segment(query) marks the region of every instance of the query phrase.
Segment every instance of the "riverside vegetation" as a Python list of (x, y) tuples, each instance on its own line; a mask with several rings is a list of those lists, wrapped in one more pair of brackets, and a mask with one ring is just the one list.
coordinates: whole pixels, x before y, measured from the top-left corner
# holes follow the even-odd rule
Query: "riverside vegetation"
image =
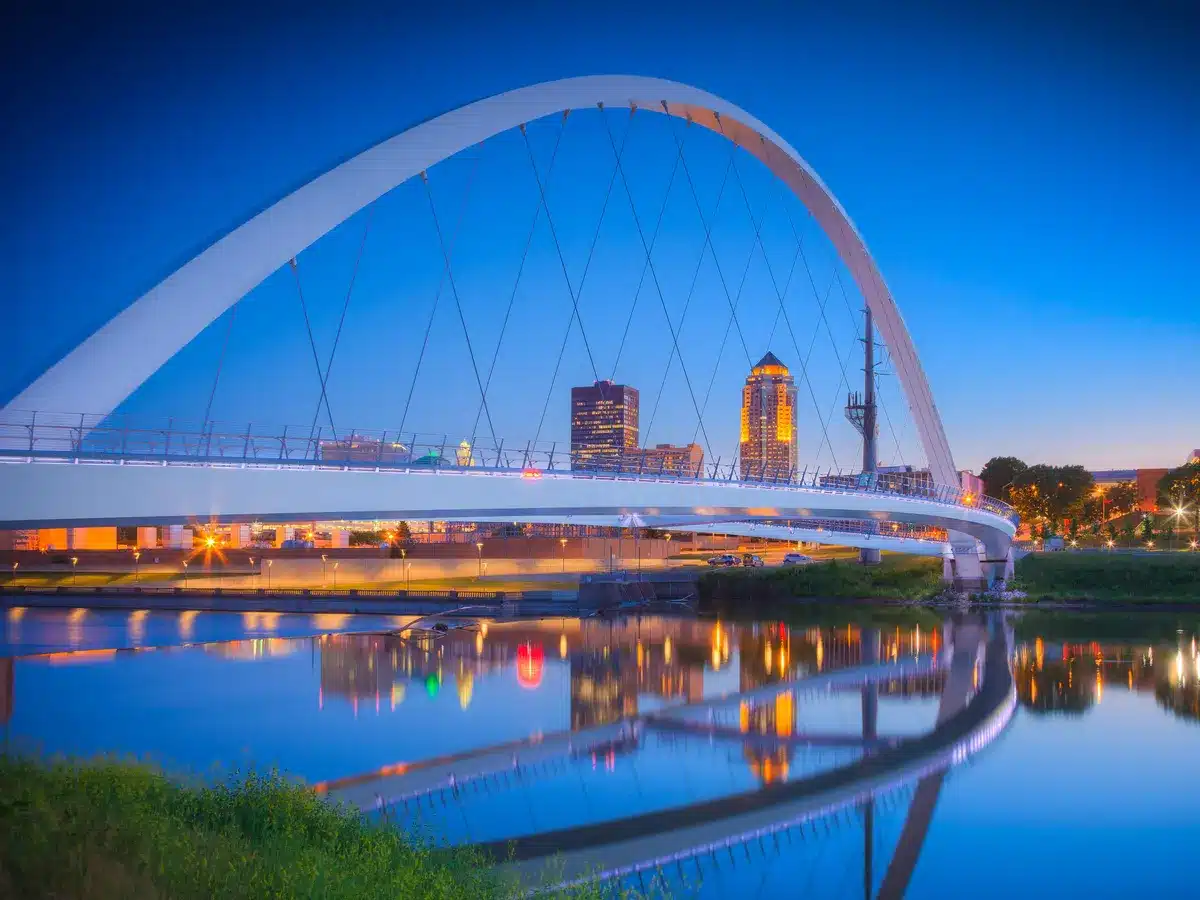
[[(516, 885), (502, 879), (485, 858), (470, 850), (440, 850), (414, 840), (397, 829), (372, 825), (356, 812), (332, 804), (277, 773), (250, 773), (217, 785), (180, 783), (146, 764), (103, 759), (85, 762), (0, 756), (0, 895), (4, 897), (155, 900), (227, 898), (397, 898), (458, 900), (522, 896)], [(585, 898), (613, 896), (599, 885), (588, 885), (561, 896)]]
[[(699, 600), (708, 607), (722, 609), (742, 604), (763, 605), (798, 599), (830, 600), (859, 599), (922, 601), (932, 599), (943, 592), (941, 559), (885, 554), (880, 566), (864, 567), (856, 561), (834, 561), (799, 567), (752, 569), (722, 569), (703, 573), (698, 584)], [(1154, 553), (1060, 552), (1030, 554), (1018, 561), (1011, 587), (1026, 594), (1028, 601), (1087, 601), (1098, 605), (1152, 603), (1200, 603), (1200, 553)]]

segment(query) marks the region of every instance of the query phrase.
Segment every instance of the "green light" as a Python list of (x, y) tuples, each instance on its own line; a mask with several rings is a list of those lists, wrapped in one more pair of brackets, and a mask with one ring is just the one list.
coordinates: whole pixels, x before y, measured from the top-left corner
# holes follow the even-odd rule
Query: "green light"
[(436, 697), (440, 689), (440, 680), (435, 673), (431, 673), (427, 676), (425, 685), (428, 695), (432, 698)]

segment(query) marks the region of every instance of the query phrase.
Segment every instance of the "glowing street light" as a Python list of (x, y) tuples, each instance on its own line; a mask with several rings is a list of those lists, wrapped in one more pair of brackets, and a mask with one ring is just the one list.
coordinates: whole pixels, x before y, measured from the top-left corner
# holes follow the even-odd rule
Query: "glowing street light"
[(323, 570), (323, 574), (322, 579), (324, 588), (327, 580), (327, 555), (322, 553), (321, 558)]
[(333, 569), (333, 586), (336, 591), (337, 585), (337, 570), (340, 563), (335, 560), (332, 567)]
[(478, 573), (477, 577), (482, 577), (482, 556), (483, 542), (480, 541), (475, 544), (478, 554)]
[(273, 566), (274, 559), (266, 559), (267, 566), (268, 586), (269, 591), (271, 587), (271, 569)]
[(188, 571), (189, 561), (185, 559), (182, 562), (185, 585), (185, 590), (188, 585)]
[(70, 560), (72, 567), (72, 581), (73, 585), (77, 584), (76, 568), (78, 561), (78, 557), (72, 556)]
[(12, 564), (12, 579), (15, 583), (16, 573), (20, 562), (14, 561)]
[(567, 543), (567, 539), (564, 537), (560, 539), (560, 544), (562, 552), (562, 570), (565, 574), (565, 550)]
[(1115, 540), (1110, 539), (1105, 542), (1110, 551), (1112, 550), (1115, 545)]
[(133, 557), (135, 564), (135, 584), (138, 583), (140, 571), (140, 564), (139, 562), (141, 553), (137, 549), (133, 553)]

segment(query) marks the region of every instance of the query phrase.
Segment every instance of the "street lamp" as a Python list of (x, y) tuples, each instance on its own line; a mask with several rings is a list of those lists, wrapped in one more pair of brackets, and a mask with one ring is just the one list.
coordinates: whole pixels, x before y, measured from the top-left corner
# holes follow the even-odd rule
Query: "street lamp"
[(268, 590), (272, 589), (271, 588), (271, 569), (273, 565), (274, 559), (266, 559), (267, 566), (268, 584)]
[(411, 564), (405, 561), (404, 566), (406, 578), (406, 593), (410, 591), (411, 583)]
[(567, 539), (564, 537), (560, 539), (560, 544), (562, 552), (562, 572), (566, 573), (565, 572), (565, 550), (567, 543)]
[(337, 585), (337, 577), (336, 575), (339, 564), (339, 561), (334, 560), (332, 568), (333, 568), (333, 586), (336, 591)]
[(78, 557), (71, 557), (70, 560), (72, 567), (72, 581), (73, 585), (77, 585), (76, 568), (78, 561)]
[(322, 586), (325, 587), (327, 579), (327, 555), (322, 553), (321, 558), (322, 562), (323, 570)]
[(483, 542), (481, 541), (476, 543), (476, 546), (478, 554), (478, 573), (477, 577), (482, 577), (482, 556)]
[(135, 565), (135, 584), (138, 583), (140, 571), (140, 551), (136, 550), (133, 553)]
[(185, 589), (187, 589), (188, 583), (188, 571), (189, 561), (185, 559), (182, 561), (183, 571), (185, 583)]
[(1115, 544), (1115, 540), (1109, 539), (1106, 543), (1107, 547), (1111, 552)]
[(16, 572), (20, 563), (15, 560), (12, 564), (12, 580), (15, 584)]

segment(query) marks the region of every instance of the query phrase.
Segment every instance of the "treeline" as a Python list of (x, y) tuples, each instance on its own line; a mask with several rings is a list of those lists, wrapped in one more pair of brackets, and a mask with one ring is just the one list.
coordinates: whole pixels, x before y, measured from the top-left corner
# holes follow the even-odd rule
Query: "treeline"
[(1060, 534), (1076, 537), (1083, 532), (1106, 536), (1111, 540), (1152, 540), (1157, 533), (1171, 533), (1192, 524), (1200, 532), (1200, 460), (1170, 471), (1157, 485), (1159, 508), (1167, 511), (1156, 520), (1147, 510), (1140, 521), (1128, 515), (1140, 510), (1137, 485), (1131, 480), (1102, 488), (1097, 486), (1092, 475), (1081, 465), (1056, 466), (1045, 464), (1030, 465), (1015, 457), (994, 457), (984, 467), (980, 476), (987, 494), (1012, 505), (1035, 538)]

